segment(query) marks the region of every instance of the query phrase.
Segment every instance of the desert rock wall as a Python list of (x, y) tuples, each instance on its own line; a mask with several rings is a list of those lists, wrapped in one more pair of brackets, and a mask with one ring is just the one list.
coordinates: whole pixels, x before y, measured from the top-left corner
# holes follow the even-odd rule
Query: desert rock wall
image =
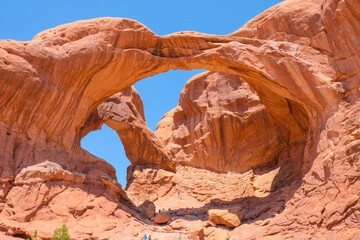
[[(31, 41), (23, 42), (0, 40), (0, 173), (1, 229), (5, 229), (10, 235), (27, 236), (36, 228), (47, 238), (51, 235), (43, 226), (44, 221), (55, 226), (61, 220), (77, 226), (72, 233), (79, 239), (106, 238), (118, 236), (134, 239), (153, 222), (141, 219), (125, 192), (117, 183), (113, 167), (80, 148), (80, 140), (94, 111), (111, 96), (126, 89), (143, 78), (173, 69), (201, 69), (235, 75), (245, 81), (255, 91), (266, 110), (265, 119), (271, 116), (271, 124), (288, 146), (278, 163), (280, 168), (271, 187), (267, 203), (281, 202), (281, 209), (273, 214), (262, 215), (267, 208), (250, 215), (252, 197), (245, 198), (245, 203), (229, 200), (220, 204), (222, 208), (230, 208), (234, 203), (248, 211), (249, 218), (241, 225), (230, 232), (231, 236), (241, 239), (288, 239), (294, 237), (310, 238), (315, 237), (350, 239), (358, 236), (359, 220), (358, 168), (359, 150), (358, 137), (359, 121), (360, 17), (360, 3), (356, 0), (288, 0), (273, 7), (258, 16), (234, 33), (224, 36), (219, 36), (190, 32), (180, 32), (160, 37), (135, 20), (115, 18), (104, 18), (81, 21), (64, 25), (40, 33)], [(173, 133), (161, 133), (161, 138), (148, 145), (159, 156), (169, 153), (170, 146), (163, 149), (157, 147), (175, 140)], [(153, 182), (166, 188), (160, 196), (169, 196), (167, 190), (182, 179), (173, 172), (163, 174), (164, 178)], [(182, 97), (179, 106), (193, 106), (184, 112), (186, 117), (203, 109)], [(165, 117), (159, 129), (169, 127), (173, 118), (175, 125), (180, 119), (175, 109)], [(188, 147), (181, 142), (179, 152), (191, 153), (196, 144)], [(155, 161), (155, 171), (148, 171), (156, 178), (160, 159), (156, 157), (145, 164)], [(225, 171), (233, 166), (215, 162), (216, 168)], [(214, 138), (208, 144), (214, 146), (219, 137), (214, 126)], [(151, 231), (167, 233), (166, 227), (153, 227)], [(148, 187), (147, 182), (135, 177), (133, 181)], [(156, 139), (149, 132), (141, 141)], [(256, 172), (252, 183), (259, 187), (259, 181)], [(66, 202), (74, 196), (78, 196), (71, 206)], [(197, 163), (191, 166), (207, 168), (207, 164)], [(202, 194), (209, 194), (200, 180)], [(134, 164), (133, 173), (143, 176)], [(183, 189), (192, 189), (191, 185), (184, 183)], [(163, 205), (167, 198), (156, 200)], [(99, 223), (107, 225), (98, 230)], [(256, 201), (264, 201), (259, 194)], [(191, 137), (185, 140), (191, 142), (196, 138)], [(296, 174), (287, 174), (296, 168)], [(137, 139), (135, 135), (127, 139)], [(131, 228), (135, 232), (125, 232)]]
[(282, 129), (279, 125), (275, 123), (272, 117), (253, 90), (253, 93), (248, 84), (236, 75), (216, 72), (207, 72), (196, 76), (187, 82), (180, 96), (179, 105), (164, 116), (158, 125), (155, 134), (161, 139), (173, 161), (179, 164), (212, 170), (218, 172), (243, 172), (261, 165), (265, 165), (270, 162), (275, 163), (278, 159), (280, 154), (289, 145), (287, 131)]

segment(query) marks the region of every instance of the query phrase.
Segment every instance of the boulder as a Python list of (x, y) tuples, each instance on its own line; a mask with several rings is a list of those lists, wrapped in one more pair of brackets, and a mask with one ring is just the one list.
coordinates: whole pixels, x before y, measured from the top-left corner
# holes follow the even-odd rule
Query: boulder
[(194, 223), (193, 226), (189, 232), (189, 234), (188, 235), (190, 240), (204, 240), (204, 224), (200, 221), (198, 221)]
[(170, 215), (168, 213), (164, 213), (162, 212), (158, 214), (157, 214), (154, 219), (153, 221), (158, 224), (162, 224), (166, 223), (170, 221)]
[(138, 208), (138, 209), (140, 213), (144, 212), (147, 218), (150, 219), (154, 217), (156, 208), (153, 202), (149, 201), (150, 200), (145, 200)]
[(219, 228), (211, 228), (210, 230), (205, 232), (207, 239), (208, 240), (229, 240), (230, 237), (229, 232), (228, 230)]
[(231, 213), (227, 210), (226, 210), (213, 209), (208, 211), (209, 219), (207, 219), (211, 222), (218, 224), (226, 225), (227, 227), (232, 228), (239, 226), (241, 223), (240, 219), (239, 218), (237, 214)]

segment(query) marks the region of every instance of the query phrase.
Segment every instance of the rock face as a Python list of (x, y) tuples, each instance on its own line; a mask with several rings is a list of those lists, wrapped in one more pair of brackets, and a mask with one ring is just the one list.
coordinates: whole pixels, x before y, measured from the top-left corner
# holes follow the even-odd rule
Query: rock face
[(214, 72), (207, 72), (194, 77), (187, 82), (180, 96), (179, 105), (164, 116), (158, 125), (155, 134), (161, 139), (173, 161), (179, 164), (222, 172), (232, 171), (237, 172), (243, 172), (255, 167), (276, 161), (286, 146), (281, 127), (275, 122), (258, 97), (245, 81), (236, 75)]
[[(174, 231), (170, 226), (149, 227), (150, 223), (139, 216), (133, 203), (135, 196), (140, 196), (133, 186), (137, 185), (149, 189), (141, 195), (146, 198), (154, 195), (156, 207), (168, 205), (174, 210), (185, 211), (184, 204), (193, 204), (200, 216), (182, 216), (186, 224), (195, 220), (206, 221), (206, 212), (210, 209), (229, 209), (234, 207), (244, 210), (244, 223), (229, 232), (231, 239), (309, 239), (313, 238), (352, 239), (359, 236), (360, 218), (359, 210), (360, 108), (359, 98), (360, 94), (360, 2), (356, 0), (288, 0), (264, 12), (234, 33), (224, 36), (218, 36), (189, 32), (158, 36), (138, 22), (126, 19), (104, 18), (75, 22), (44, 31), (27, 42), (0, 40), (0, 227), (10, 235), (28, 237), (37, 229), (41, 237), (49, 239), (54, 229), (66, 222), (74, 239), (136, 239), (149, 231), (159, 239), (174, 238), (182, 229), (178, 225)], [(139, 100), (132, 88), (123, 93), (124, 103), (115, 95), (143, 78), (172, 69), (194, 69), (206, 69), (213, 72), (196, 77), (187, 86), (180, 99), (179, 106), (165, 116), (155, 134), (147, 131)], [(117, 183), (114, 167), (81, 149), (80, 140), (87, 132), (98, 128), (104, 122), (116, 130), (127, 147), (127, 154), (134, 165), (129, 168), (128, 193)], [(142, 143), (145, 147), (139, 151), (130, 141)], [(254, 134), (255, 129), (262, 131), (264, 137)], [(211, 228), (203, 230), (211, 236)], [(160, 186), (160, 194), (153, 186)], [(249, 92), (254, 90), (259, 98)], [(236, 132), (249, 139), (244, 140)]]
[[(173, 181), (174, 173), (160, 168), (157, 166), (149, 165), (132, 165), (128, 167), (127, 182), (127, 191), (128, 195), (133, 202), (137, 205), (144, 201), (149, 200), (153, 202), (157, 200), (167, 194), (173, 187)], [(168, 206), (166, 209), (170, 208)]]

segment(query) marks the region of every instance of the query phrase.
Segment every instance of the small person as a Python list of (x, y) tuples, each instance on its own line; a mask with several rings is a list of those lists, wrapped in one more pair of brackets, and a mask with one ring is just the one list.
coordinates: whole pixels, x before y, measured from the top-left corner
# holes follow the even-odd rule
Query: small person
[(194, 217), (195, 215), (197, 218), (198, 213), (197, 215), (197, 211), (195, 211), (194, 213)]
[(180, 196), (180, 192), (178, 192), (178, 199), (182, 198)]
[(152, 239), (151, 236), (150, 234), (148, 240), (151, 240)]
[(165, 210), (164, 207), (162, 211), (164, 214)]
[(147, 235), (145, 233), (144, 237), (144, 240), (147, 240)]

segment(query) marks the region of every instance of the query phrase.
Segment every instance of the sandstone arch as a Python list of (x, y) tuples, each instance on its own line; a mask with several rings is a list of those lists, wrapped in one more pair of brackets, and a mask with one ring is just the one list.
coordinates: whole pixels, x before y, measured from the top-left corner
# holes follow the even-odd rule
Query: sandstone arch
[[(0, 100), (1, 206), (1, 225), (13, 230), (12, 234), (25, 234), (30, 225), (29, 221), (43, 221), (48, 199), (42, 198), (24, 211), (16, 203), (23, 203), (23, 198), (34, 189), (44, 190), (51, 187), (52, 196), (67, 196), (74, 192), (85, 197), (87, 203), (96, 202), (85, 206), (75, 205), (65, 209), (67, 214), (77, 216), (93, 209), (100, 209), (102, 198), (88, 199), (83, 188), (63, 187), (70, 182), (90, 187), (95, 196), (102, 189), (114, 207), (104, 210), (106, 217), (115, 215), (126, 216), (119, 209), (119, 202), (126, 201), (126, 195), (116, 183), (113, 167), (79, 149), (82, 127), (95, 108), (113, 94), (127, 88), (140, 79), (172, 69), (200, 69), (235, 74), (249, 83), (258, 93), (265, 106), (287, 134), (289, 143), (306, 143), (301, 159), (304, 163), (301, 186), (287, 204), (284, 211), (272, 219), (270, 224), (256, 232), (253, 239), (270, 235), (278, 235), (285, 238), (295, 234), (295, 229), (309, 230), (324, 234), (328, 231), (335, 231), (342, 236), (355, 233), (350, 229), (358, 227), (358, 182), (359, 136), (358, 132), (359, 64), (359, 3), (355, 0), (319, 0), (309, 1), (289, 0), (274, 7), (254, 19), (236, 32), (225, 36), (216, 36), (190, 32), (177, 33), (166, 36), (158, 36), (134, 20), (105, 18), (76, 22), (42, 32), (28, 42), (5, 40), (0, 41)], [(36, 179), (31, 178), (39, 169), (46, 172)], [(242, 235), (245, 225), (234, 230), (233, 234)], [(82, 228), (80, 236), (86, 236), (86, 230)], [(46, 164), (53, 161), (59, 165)]]
[[(76, 141), (79, 129), (94, 108), (105, 99), (131, 85), (142, 78), (172, 69), (205, 68), (212, 71), (235, 73), (240, 76), (258, 91), (261, 96), (269, 95), (268, 99), (264, 98), (263, 103), (270, 105), (280, 105), (272, 102), (274, 97), (278, 96), (279, 100), (286, 98), (303, 105), (310, 116), (311, 125), (317, 124), (315, 120), (326, 107), (335, 101), (334, 96), (335, 88), (329, 83), (335, 78), (335, 73), (326, 56), (310, 47), (299, 44), (252, 39), (232, 36), (217, 37), (202, 34), (182, 33), (161, 37), (157, 36), (142, 25), (134, 21), (125, 19), (111, 19), (106, 18), (80, 22), (55, 28), (41, 33), (25, 46), (21, 43), (2, 42), (2, 49), (6, 51), (9, 58), (10, 66), (24, 60), (29, 62), (24, 70), (30, 75), (25, 82), (29, 87), (21, 96), (31, 96), (27, 91), (45, 88), (51, 89), (42, 96), (51, 107), (29, 105), (14, 107), (23, 111), (12, 112), (9, 120), (26, 118), (26, 111), (36, 112), (39, 116), (29, 116), (39, 123), (50, 138), (71, 149)], [(302, 69), (307, 75), (281, 76), (281, 71), (293, 71), (289, 68)], [(17, 104), (16, 97), (6, 93), (4, 88), (2, 103)], [(50, 121), (51, 116), (64, 116), (66, 111), (72, 119), (63, 119), (62, 123)], [(319, 89), (315, 94), (313, 89), (296, 89), (296, 85), (305, 86), (309, 84), (317, 85)], [(31, 48), (43, 48), (42, 53), (37, 53), (32, 56)], [(41, 65), (43, 61), (54, 63), (46, 69)], [(21, 129), (29, 128), (24, 121), (18, 124)], [(282, 66), (276, 63), (281, 59), (285, 59)], [(5, 112), (5, 122), (7, 114), (11, 112)], [(308, 74), (316, 70), (315, 74)]]

